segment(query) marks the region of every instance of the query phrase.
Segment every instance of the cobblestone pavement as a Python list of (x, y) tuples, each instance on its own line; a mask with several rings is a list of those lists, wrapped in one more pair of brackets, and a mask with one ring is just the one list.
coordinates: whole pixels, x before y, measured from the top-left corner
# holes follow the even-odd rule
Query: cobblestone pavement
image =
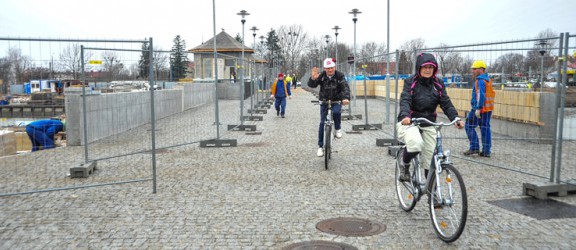
[[(542, 178), (479, 163), (478, 159), (471, 161), (459, 156), (452, 159), (462, 173), (468, 190), (469, 207), (468, 220), (465, 231), (459, 240), (451, 244), (444, 243), (435, 236), (426, 206), (420, 204), (409, 214), (399, 208), (394, 189), (394, 158), (387, 155), (387, 148), (375, 146), (375, 138), (385, 138), (391, 134), (391, 125), (384, 125), (384, 131), (365, 131), (360, 134), (345, 133), (343, 138), (335, 141), (335, 152), (328, 171), (324, 169), (323, 158), (316, 157), (319, 108), (311, 103), (313, 95), (299, 89), (288, 102), (286, 118), (277, 117), (272, 107), (262, 121), (252, 122), (262, 134), (253, 135), (238, 131), (222, 133), (222, 139), (237, 139), (239, 146), (226, 148), (200, 148), (197, 143), (165, 149), (157, 154), (157, 193), (152, 193), (150, 154), (141, 153), (99, 161), (97, 171), (87, 179), (71, 179), (65, 176), (69, 167), (83, 160), (83, 147), (67, 147), (2, 159), (1, 192), (11, 192), (125, 181), (129, 183), (77, 189), (0, 197), (0, 249), (280, 249), (295, 243), (319, 240), (343, 243), (364, 249), (576, 249), (576, 218), (539, 220), (492, 205), (490, 201), (525, 197), (522, 193), (522, 182), (543, 182)], [(549, 146), (515, 141), (498, 141), (495, 149), (499, 152), (482, 163), (495, 162), (524, 169), (544, 176), (548, 174), (549, 163), (541, 156), (529, 153)], [(387, 228), (383, 233), (365, 237), (350, 237), (324, 233), (316, 229), (317, 222), (338, 217), (351, 217), (365, 219), (384, 224)], [(171, 125), (160, 126), (159, 139), (167, 145), (172, 141), (179, 143), (192, 130), (192, 118), (185, 118), (188, 123), (183, 124), (175, 117), (169, 119)], [(148, 130), (144, 128), (107, 142), (91, 145), (93, 156), (109, 147), (118, 154), (129, 146), (131, 140), (147, 136)], [(447, 144), (457, 155), (465, 150), (465, 141), (451, 139)], [(343, 130), (350, 133), (352, 124), (362, 124), (363, 120), (343, 121)], [(383, 120), (377, 105), (371, 105), (374, 122)], [(552, 198), (576, 206), (576, 196)], [(197, 138), (209, 138), (214, 129), (197, 133)], [(236, 104), (223, 102), (222, 110), (236, 108)], [(453, 130), (455, 135), (464, 136), (464, 131)], [(209, 111), (203, 110), (204, 116), (214, 115)], [(370, 99), (371, 104), (384, 102)]]

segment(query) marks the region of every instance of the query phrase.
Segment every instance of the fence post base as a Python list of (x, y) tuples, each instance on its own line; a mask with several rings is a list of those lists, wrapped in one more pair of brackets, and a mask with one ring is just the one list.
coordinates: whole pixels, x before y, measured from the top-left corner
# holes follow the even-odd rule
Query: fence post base
[(233, 139), (228, 140), (224, 140), (220, 139), (221, 140), (214, 139), (213, 140), (209, 140), (201, 141), (200, 143), (200, 147), (236, 147), (237, 145), (237, 140)]
[(73, 178), (86, 178), (93, 173), (96, 169), (97, 162), (95, 160), (91, 162), (81, 164), (79, 167), (74, 167), (70, 168), (70, 177)]
[(561, 196), (567, 196), (569, 192), (572, 194), (576, 194), (576, 185), (572, 184), (545, 182), (547, 183), (523, 183), (523, 194), (526, 195), (535, 197), (535, 198), (543, 200), (548, 199), (548, 195)]

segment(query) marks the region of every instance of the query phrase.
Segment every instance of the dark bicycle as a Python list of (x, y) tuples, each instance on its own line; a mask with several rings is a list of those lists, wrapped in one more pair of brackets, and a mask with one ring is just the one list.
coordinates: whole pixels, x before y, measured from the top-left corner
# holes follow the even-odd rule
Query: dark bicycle
[(332, 142), (335, 137), (334, 124), (332, 113), (332, 104), (339, 104), (342, 102), (340, 101), (333, 101), (330, 100), (326, 101), (320, 101), (320, 104), (327, 104), (328, 106), (327, 114), (324, 126), (324, 147), (323, 145), (325, 164), (325, 169), (328, 170), (329, 160), (331, 159), (332, 149)]
[(435, 123), (423, 118), (412, 118), (412, 126), (418, 126), (421, 124), (431, 125), (435, 127), (437, 135), (437, 141), (431, 162), (430, 170), (423, 180), (419, 155), (412, 159), (410, 171), (410, 181), (401, 181), (400, 176), (403, 172), (403, 168), (400, 163), (403, 153), (406, 149), (405, 145), (397, 151), (396, 158), (396, 169), (395, 173), (396, 193), (402, 209), (407, 212), (411, 211), (423, 195), (427, 195), (428, 199), (428, 205), (432, 223), (436, 233), (440, 239), (446, 242), (452, 242), (458, 239), (461, 235), (464, 229), (467, 218), (467, 195), (465, 186), (461, 175), (453, 165), (450, 159), (450, 150), (444, 152), (442, 148), (442, 141), (441, 128), (444, 126), (450, 126), (461, 119), (457, 118), (450, 123)]

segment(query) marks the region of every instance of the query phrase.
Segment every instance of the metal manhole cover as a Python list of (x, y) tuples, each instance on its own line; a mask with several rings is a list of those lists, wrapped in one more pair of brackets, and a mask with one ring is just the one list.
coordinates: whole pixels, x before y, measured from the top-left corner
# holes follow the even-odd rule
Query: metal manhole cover
[(316, 226), (317, 229), (323, 232), (345, 236), (369, 236), (378, 234), (383, 232), (387, 229), (385, 225), (377, 222), (373, 222), (368, 220), (356, 218), (334, 218), (319, 222)]
[(318, 250), (355, 250), (359, 249), (355, 247), (347, 244), (334, 242), (324, 241), (307, 241), (309, 242), (304, 242), (292, 244), (283, 248), (283, 250), (306, 250), (308, 249), (313, 250), (311, 249)]

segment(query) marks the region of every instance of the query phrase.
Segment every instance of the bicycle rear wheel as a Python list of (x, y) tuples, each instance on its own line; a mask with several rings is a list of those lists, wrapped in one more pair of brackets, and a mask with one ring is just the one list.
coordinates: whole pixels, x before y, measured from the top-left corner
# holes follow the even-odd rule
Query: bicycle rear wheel
[(325, 165), (325, 169), (328, 170), (328, 164), (331, 157), (331, 146), (332, 136), (331, 138), (332, 132), (332, 126), (327, 126), (325, 129), (324, 140), (325, 138), (324, 149)]
[(429, 207), (432, 223), (437, 235), (445, 242), (452, 242), (458, 239), (461, 235), (465, 226), (467, 218), (467, 195), (465, 185), (461, 175), (454, 166), (447, 164), (443, 164), (441, 173), (439, 177), (439, 181), (436, 181), (436, 174), (432, 175), (431, 181), (433, 184), (429, 198)]
[[(417, 191), (413, 181), (408, 181), (404, 182), (400, 181), (400, 176), (403, 170), (400, 164), (403, 155), (405, 150), (406, 150), (404, 146), (397, 151), (396, 156), (395, 180), (397, 197), (401, 207), (403, 210), (408, 212), (412, 210), (415, 206), (417, 202), (415, 197)], [(417, 163), (416, 156), (412, 162), (412, 166), (410, 169), (410, 176), (414, 177), (414, 170)]]

